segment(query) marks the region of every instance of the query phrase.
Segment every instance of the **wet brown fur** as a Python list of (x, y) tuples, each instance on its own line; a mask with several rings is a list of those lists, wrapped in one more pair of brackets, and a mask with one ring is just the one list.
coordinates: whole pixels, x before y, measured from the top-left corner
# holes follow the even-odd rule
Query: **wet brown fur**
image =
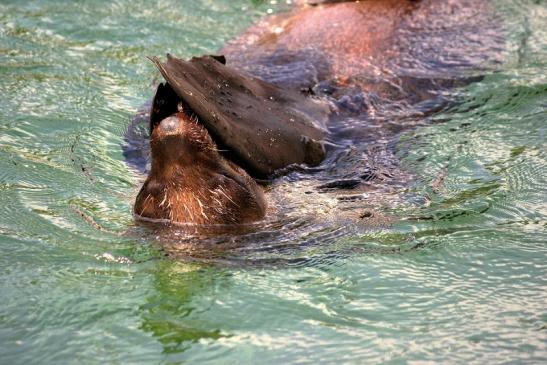
[[(241, 58), (255, 58), (257, 53), (266, 54), (274, 54), (280, 51), (286, 52), (298, 52), (310, 46), (329, 61), (330, 69), (326, 74), (322, 75), (322, 79), (337, 78), (343, 84), (346, 79), (365, 72), (378, 72), (387, 59), (402, 56), (393, 52), (393, 45), (396, 41), (396, 35), (406, 16), (418, 7), (417, 2), (409, 0), (366, 0), (364, 1), (350, 1), (314, 7), (298, 7), (290, 12), (273, 16), (250, 28), (246, 33), (229, 43), (222, 51), (230, 62), (240, 62)], [(425, 0), (423, 13), (427, 13), (427, 3), (438, 0)], [(247, 52), (240, 52), (243, 48)]]
[(237, 224), (250, 222), (263, 218), (266, 208), (266, 203), (262, 190), (246, 172), (220, 155), (215, 144), (203, 126), (182, 112), (169, 117), (178, 119), (178, 127), (176, 131), (166, 133), (160, 128), (155, 128), (152, 134), (150, 143), (151, 147), (152, 169), (136, 199), (134, 211), (138, 216), (154, 219), (164, 219), (174, 222), (200, 224)]

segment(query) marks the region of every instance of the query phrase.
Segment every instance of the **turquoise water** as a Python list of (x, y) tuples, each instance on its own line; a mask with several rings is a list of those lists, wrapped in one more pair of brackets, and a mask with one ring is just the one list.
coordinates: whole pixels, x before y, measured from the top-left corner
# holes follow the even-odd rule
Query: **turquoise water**
[(320, 201), (326, 223), (311, 225), (297, 217), (310, 215), (301, 197), (308, 187), (282, 178), (270, 194), (274, 202), (287, 195), (286, 218), (265, 228), (284, 232), (281, 243), (270, 244), (271, 231), (231, 238), (252, 243), (206, 256), (190, 254), (188, 246), (172, 248), (134, 220), (130, 209), (143, 176), (124, 161), (121, 147), (125, 130), (138, 109), (150, 98), (159, 76), (145, 57), (169, 52), (184, 57), (213, 52), (269, 11), (280, 11), (287, 5), (256, 1), (129, 1), (110, 2), (4, 1), (0, 4), (0, 255), (0, 363), (32, 363), (356, 363), (544, 363), (547, 358), (547, 152), (546, 148), (547, 120), (547, 7), (540, 1), (495, 1), (507, 29), (506, 61), (480, 81), (457, 91), (461, 104), (433, 116), (430, 124), (404, 132), (397, 140), (394, 153), (406, 182), (394, 199), (392, 190), (382, 193), (381, 223), (357, 227), (332, 219), (332, 200)]

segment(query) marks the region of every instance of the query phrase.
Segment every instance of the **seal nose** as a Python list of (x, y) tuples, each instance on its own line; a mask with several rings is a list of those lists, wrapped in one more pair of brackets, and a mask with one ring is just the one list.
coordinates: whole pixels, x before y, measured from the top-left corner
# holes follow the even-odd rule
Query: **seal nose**
[(170, 117), (163, 119), (160, 123), (158, 127), (159, 131), (163, 133), (171, 133), (175, 132), (178, 128), (179, 124), (179, 119), (175, 116), (170, 116)]

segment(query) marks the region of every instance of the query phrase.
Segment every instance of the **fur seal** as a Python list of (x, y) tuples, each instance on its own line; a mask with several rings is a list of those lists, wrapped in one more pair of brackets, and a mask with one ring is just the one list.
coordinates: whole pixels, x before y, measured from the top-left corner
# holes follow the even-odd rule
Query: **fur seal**
[[(264, 217), (267, 205), (262, 189), (253, 178), (267, 178), (279, 170), (294, 164), (318, 165), (326, 158), (325, 142), (335, 137), (327, 128), (327, 121), (332, 122), (332, 111), (351, 102), (346, 111), (365, 117), (375, 105), (355, 93), (367, 92), (380, 100), (400, 100), (407, 105), (434, 98), (438, 90), (473, 82), (458, 78), (485, 61), (498, 49), (495, 37), (479, 42), (472, 41), (479, 26), (485, 26), (480, 17), (486, 2), (392, 0), (351, 2), (332, 0), (307, 0), (313, 6), (299, 7), (286, 14), (274, 16), (250, 29), (223, 49), (229, 60), (222, 56), (195, 57), (187, 61), (168, 55), (166, 62), (155, 57), (151, 59), (166, 81), (157, 88), (150, 115), (150, 143), (152, 168), (136, 199), (134, 211), (137, 216), (193, 224), (233, 224), (254, 222)], [(338, 136), (346, 138), (341, 127)], [(464, 51), (474, 56), (465, 58)]]
[[(234, 224), (247, 223), (261, 219), (265, 215), (266, 203), (261, 187), (249, 176), (265, 177), (277, 170), (292, 164), (318, 165), (326, 157), (322, 139), (326, 133), (325, 124), (330, 110), (326, 104), (297, 92), (283, 89), (225, 66), (223, 58), (214, 56), (195, 57), (186, 62), (168, 54), (165, 64), (156, 57), (152, 60), (167, 82), (158, 86), (150, 115), (150, 130), (151, 170), (136, 199), (133, 212), (140, 217), (167, 220), (180, 223), (207, 224)], [(222, 147), (223, 153), (219, 152), (218, 144)]]

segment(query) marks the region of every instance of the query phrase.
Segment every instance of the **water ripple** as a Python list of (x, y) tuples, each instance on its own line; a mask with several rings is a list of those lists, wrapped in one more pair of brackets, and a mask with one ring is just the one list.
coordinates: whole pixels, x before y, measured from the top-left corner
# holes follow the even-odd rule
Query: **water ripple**
[[(143, 174), (127, 167), (120, 145), (131, 118), (153, 92), (155, 73), (144, 57), (172, 52), (182, 57), (212, 52), (268, 10), (286, 7), (285, 2), (235, 1), (160, 1), (152, 8), (148, 1), (71, 3), (53, 1), (3, 2), (0, 6), (0, 137), (0, 277), (0, 355), (5, 363), (155, 363), (159, 362), (226, 363), (354, 363), (407, 362), (498, 363), (502, 362), (543, 363), (546, 357), (546, 236), (545, 73), (545, 5), (535, 1), (497, 0), (494, 21), (507, 26), (504, 32), (483, 38), (475, 31), (482, 23), (479, 6), (470, 6), (464, 40), (479, 52), (460, 53), (461, 43), (447, 41), (458, 20), (445, 24), (430, 18), (410, 42), (394, 46), (410, 50), (388, 64), (390, 79), (378, 85), (377, 96), (354, 92), (332, 98), (337, 107), (356, 112), (368, 108), (372, 117), (366, 120), (349, 114), (330, 127), (329, 158), (319, 169), (291, 168), (266, 191), (271, 202), (268, 220), (245, 227), (215, 227), (203, 234), (190, 227), (135, 224), (130, 207)], [(440, 70), (457, 85), (463, 80), (447, 71), (492, 59), (497, 71), (430, 102), (414, 104), (390, 98), (406, 85)], [(447, 53), (432, 54), (424, 39), (447, 43)], [(284, 68), (270, 69), (270, 76), (284, 81), (294, 76)], [(304, 59), (297, 68), (309, 76), (315, 72)], [(501, 34), (508, 38), (504, 50), (493, 46)], [(374, 82), (365, 74), (355, 82)], [(411, 23), (424, 24), (424, 19), (410, 18)], [(434, 61), (423, 63), (425, 53)]]

